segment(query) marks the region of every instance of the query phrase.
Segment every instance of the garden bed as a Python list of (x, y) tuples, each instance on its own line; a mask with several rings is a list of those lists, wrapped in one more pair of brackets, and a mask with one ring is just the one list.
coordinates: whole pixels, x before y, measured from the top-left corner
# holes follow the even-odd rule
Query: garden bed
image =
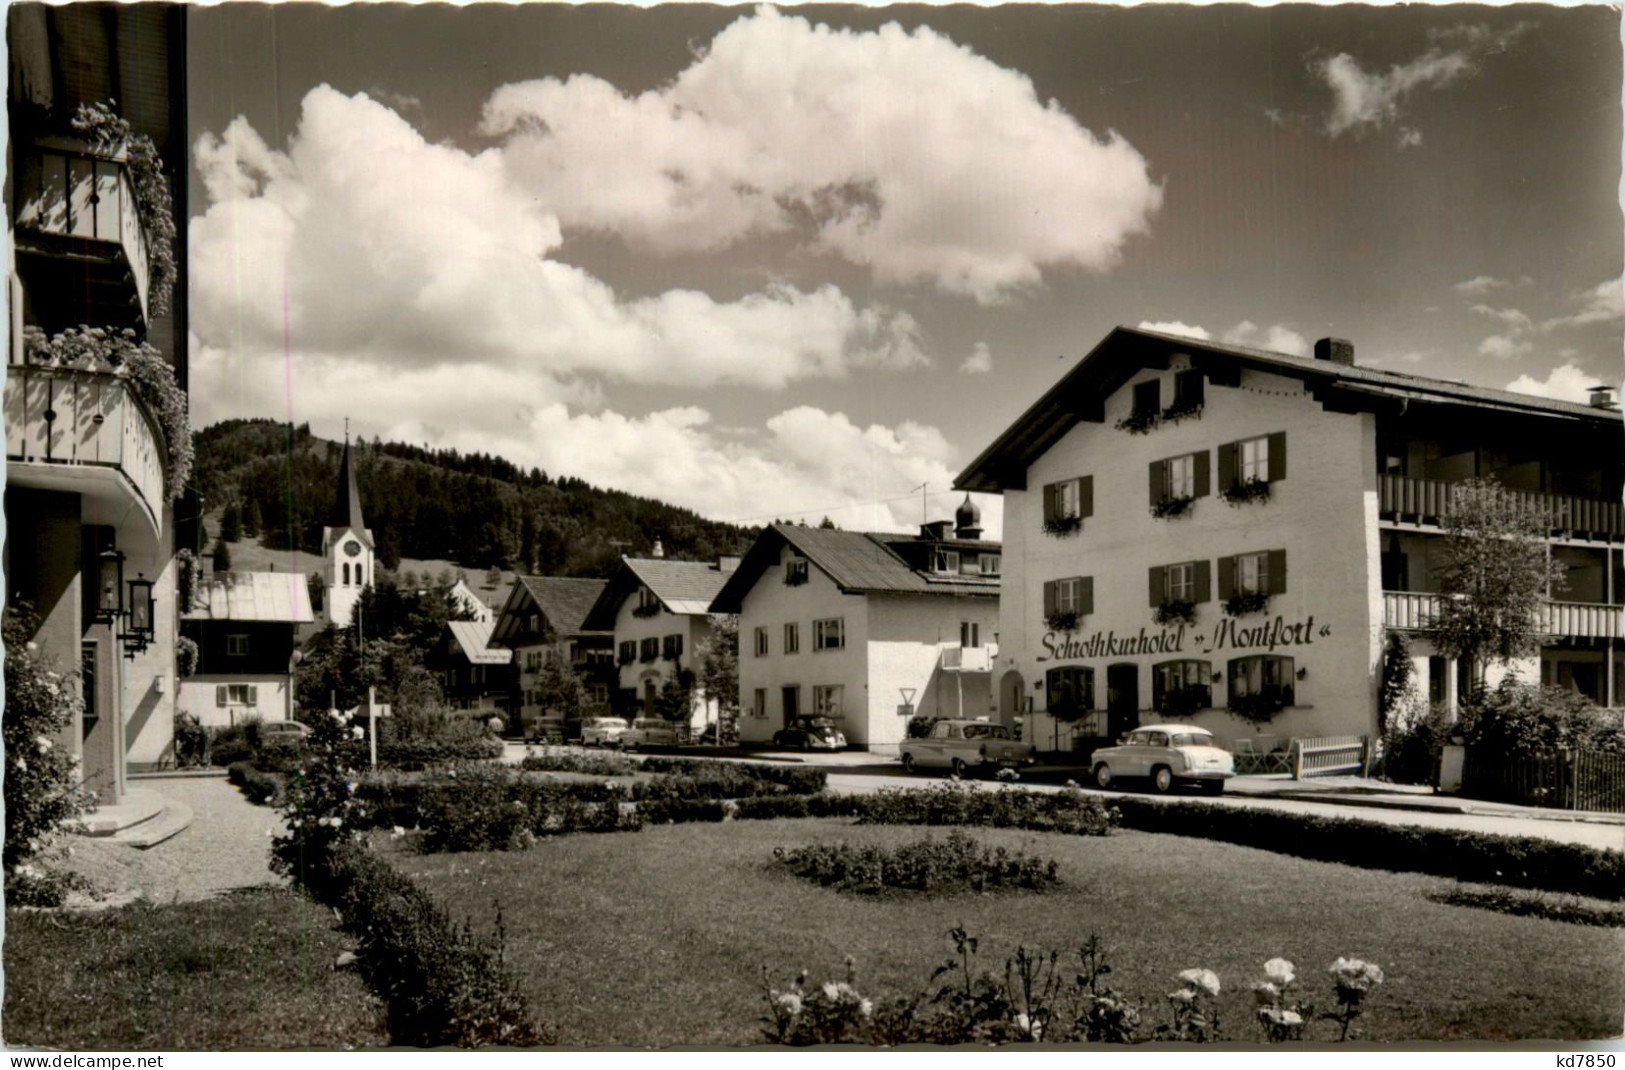
[(332, 913), (284, 889), (246, 890), (201, 902), (158, 906), (143, 904), (91, 913), (54, 913), (12, 910), (6, 912), (4, 1032), (7, 1044), (79, 1049), (152, 1050), (204, 1050), (356, 1047), (387, 1044), (379, 1007), (358, 976), (332, 967), (349, 942), (333, 928)]
[[(1221, 975), (1227, 1032), (1237, 1041), (1256, 1042), (1249, 987), (1264, 960), (1279, 955), (1299, 963), (1307, 984), (1327, 987), (1326, 967), (1339, 956), (1356, 955), (1380, 964), (1388, 976), (1360, 1024), (1360, 1037), (1379, 1041), (1595, 1038), (1614, 1034), (1625, 1008), (1625, 933), (1429, 902), (1425, 893), (1453, 886), (1440, 878), (1357, 869), (1220, 843), (1136, 832), (1093, 838), (989, 828), (975, 834), (986, 843), (1054, 858), (1065, 887), (1042, 896), (951, 896), (936, 900), (858, 899), (804, 882), (769, 867), (774, 846), (819, 841), (895, 846), (920, 838), (918, 828), (855, 826), (849, 820), (825, 819), (657, 827), (629, 836), (578, 836), (544, 841), (528, 852), (391, 857), (479, 930), (494, 923), (493, 902), (527, 905), (506, 911), (507, 962), (564, 1045), (741, 1045), (760, 1042), (761, 968), (782, 979), (806, 967), (817, 977), (835, 976), (851, 953), (865, 993), (913, 993), (950, 951), (945, 934), (956, 925), (979, 937), (989, 966), (998, 967), (1018, 943), (1069, 952), (1096, 931), (1110, 950), (1113, 984), (1157, 1013), (1178, 972), (1199, 965)], [(1312, 1023), (1307, 1040), (1333, 1039), (1331, 1023)]]

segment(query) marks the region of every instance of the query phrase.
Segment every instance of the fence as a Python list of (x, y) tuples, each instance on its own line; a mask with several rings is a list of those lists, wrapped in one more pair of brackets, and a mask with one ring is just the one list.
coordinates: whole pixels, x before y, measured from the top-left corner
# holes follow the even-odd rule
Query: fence
[(1342, 773), (1365, 774), (1367, 758), (1367, 740), (1365, 736), (1342, 736), (1338, 737), (1318, 737), (1292, 740), (1292, 777), (1297, 779)]
[(1526, 755), (1486, 754), (1474, 748), (1467, 749), (1460, 794), (1473, 798), (1549, 808), (1625, 813), (1625, 754), (1581, 749)]

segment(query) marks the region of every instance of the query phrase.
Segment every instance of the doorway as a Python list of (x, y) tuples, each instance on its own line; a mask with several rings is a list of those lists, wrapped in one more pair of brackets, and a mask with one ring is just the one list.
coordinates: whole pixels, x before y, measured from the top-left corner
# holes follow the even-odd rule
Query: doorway
[(782, 688), (782, 704), (784, 720), (784, 727), (792, 726), (799, 714), (799, 686), (787, 686)]
[(1107, 667), (1107, 736), (1115, 742), (1139, 725), (1138, 665), (1133, 663), (1119, 663)]

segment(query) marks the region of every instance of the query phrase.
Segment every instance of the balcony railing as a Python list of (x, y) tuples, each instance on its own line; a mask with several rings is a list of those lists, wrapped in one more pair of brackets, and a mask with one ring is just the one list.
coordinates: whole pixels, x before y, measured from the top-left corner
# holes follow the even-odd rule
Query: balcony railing
[(4, 401), (8, 479), (12, 484), (96, 493), (97, 472), (114, 473), (140, 503), (156, 530), (160, 528), (165, 484), (165, 446), (157, 423), (126, 381), (110, 373), (75, 371), (15, 364), (7, 366)]
[(149, 238), (141, 224), (133, 181), (124, 158), (95, 152), (81, 143), (53, 140), (48, 143), (19, 148), (15, 191), (16, 227), (20, 239), (32, 234), (79, 240), (57, 251), (116, 263), (130, 274), (143, 321), (148, 316)]
[(987, 646), (967, 647), (949, 646), (941, 649), (939, 665), (944, 671), (975, 672), (987, 673), (991, 671), (993, 658), (991, 648)]
[[(1552, 531), (1591, 537), (1616, 538), (1625, 535), (1625, 508), (1620, 503), (1539, 492), (1508, 490), (1514, 499), (1530, 509), (1547, 516)], [(1436, 525), (1450, 515), (1453, 485), (1447, 482), (1409, 478), (1385, 474), (1379, 476), (1381, 515)]]
[[(1625, 606), (1590, 603), (1548, 602), (1541, 611), (1540, 629), (1543, 633), (1555, 636), (1592, 639), (1625, 638)], [(1441, 597), (1435, 593), (1405, 592), (1384, 592), (1384, 622), (1386, 627), (1405, 630), (1424, 631), (1430, 627)]]

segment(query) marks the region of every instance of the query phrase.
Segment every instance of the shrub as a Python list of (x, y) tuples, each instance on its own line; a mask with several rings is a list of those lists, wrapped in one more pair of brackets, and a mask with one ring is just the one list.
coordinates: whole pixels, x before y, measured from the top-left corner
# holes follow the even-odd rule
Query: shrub
[(1530, 754), (1553, 749), (1582, 748), (1625, 753), (1625, 734), (1616, 715), (1611, 716), (1578, 693), (1559, 688), (1542, 688), (1508, 677), (1496, 689), (1477, 691), (1461, 709), (1459, 729), (1467, 744), (1497, 754), (1513, 755)]
[(618, 755), (585, 755), (567, 752), (558, 753), (546, 752), (542, 753), (527, 753), (520, 763), (520, 768), (527, 771), (549, 771), (578, 773), (586, 775), (615, 776), (628, 776), (638, 773), (642, 767), (633, 759)]
[(76, 686), (38, 651), (31, 639), (38, 627), (37, 618), (25, 608), (5, 610), (2, 630), (5, 648), (3, 725), (5, 834), (3, 864), (7, 893), (49, 902), (67, 889), (59, 879), (50, 878), (33, 862), (51, 850), (55, 836), (79, 817), (95, 800), (82, 791), (79, 761), (57, 742), (73, 729), (81, 705)]
[(210, 729), (209, 760), (215, 766), (229, 766), (237, 762), (249, 760), (253, 755), (255, 748), (249, 741), (246, 725), (240, 724)]
[(1357, 819), (1226, 807), (1198, 802), (1164, 802), (1126, 797), (1113, 801), (1125, 828), (1210, 839), (1306, 858), (1382, 870), (1424, 873), (1463, 880), (1567, 892), (1610, 900), (1625, 900), (1625, 854), (1533, 837), (1507, 836), (1428, 827), (1393, 825)]
[(1441, 904), (1483, 909), (1516, 916), (1528, 916), (1573, 924), (1601, 927), (1625, 927), (1625, 908), (1591, 903), (1578, 897), (1495, 887), (1457, 888), (1427, 893), (1427, 898)]
[(198, 718), (184, 710), (176, 709), (173, 732), (175, 763), (180, 768), (201, 766), (207, 763), (210, 743), (208, 732), (200, 724)]
[(286, 783), (286, 777), (280, 773), (264, 771), (247, 762), (235, 762), (228, 769), (228, 781), (241, 789), (250, 802), (261, 805), (281, 806)]
[(938, 894), (967, 890), (982, 891), (997, 888), (1046, 890), (1059, 883), (1055, 861), (988, 847), (956, 829), (942, 841), (931, 837), (893, 848), (854, 846), (848, 843), (818, 844), (793, 849), (775, 848), (775, 863), (800, 877), (837, 890), (877, 895), (889, 889)]
[(1373, 773), (1395, 783), (1434, 784), (1441, 754), (1455, 727), (1455, 718), (1446, 706), (1439, 704), (1414, 715), (1401, 709), (1388, 719), (1381, 742), (1381, 753)]
[(777, 785), (794, 794), (809, 794), (824, 790), (828, 774), (821, 768), (787, 764), (721, 762), (663, 756), (648, 756), (640, 762), (618, 755), (583, 755), (568, 753), (528, 754), (520, 764), (525, 771), (554, 771), (606, 776), (629, 776), (639, 773), (688, 775), (697, 782), (716, 785), (717, 797), (741, 796), (766, 793), (746, 786), (751, 783)]
[(1051, 793), (1001, 789), (983, 790), (974, 786), (950, 783), (921, 789), (886, 789), (871, 795), (854, 797), (860, 824), (882, 824), (947, 826), (978, 825), (1086, 835), (1109, 835), (1117, 821), (1117, 810), (1109, 807), (1101, 797), (1074, 789)]
[(503, 743), (488, 732), (483, 722), (473, 717), (456, 715), (438, 707), (423, 708), (403, 708), (398, 715), (378, 721), (378, 760), (381, 765), (404, 769), (420, 769), (456, 761), (501, 758), (503, 751)]

